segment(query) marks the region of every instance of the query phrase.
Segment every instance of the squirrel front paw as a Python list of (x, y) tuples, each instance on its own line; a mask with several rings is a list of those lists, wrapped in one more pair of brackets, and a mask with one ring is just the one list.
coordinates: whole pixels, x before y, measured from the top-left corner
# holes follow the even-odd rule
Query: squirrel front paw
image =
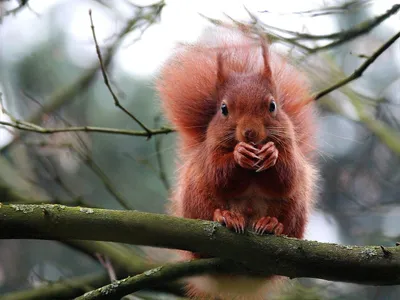
[(234, 159), (237, 164), (243, 168), (248, 169), (255, 170), (259, 168), (260, 168), (260, 166), (257, 162), (261, 161), (261, 156), (258, 155), (259, 150), (251, 145), (247, 143), (243, 142), (239, 142), (235, 147), (234, 150), (233, 155), (234, 153)]
[(274, 143), (272, 142), (268, 142), (258, 151), (256, 153), (260, 158), (260, 160), (256, 164), (260, 167), (258, 168), (257, 168), (256, 172), (260, 172), (265, 170), (275, 165), (278, 158), (279, 153)]
[(215, 221), (225, 226), (229, 229), (233, 230), (237, 233), (244, 233), (245, 226), (246, 224), (245, 220), (243, 216), (237, 213), (226, 210), (216, 209), (213, 216), (213, 221)]
[(261, 235), (265, 233), (265, 232), (270, 233), (272, 233), (276, 235), (281, 235), (284, 229), (284, 228), (283, 224), (278, 221), (277, 218), (273, 217), (266, 216), (261, 218), (257, 221), (253, 223), (253, 229), (256, 234), (260, 234)]

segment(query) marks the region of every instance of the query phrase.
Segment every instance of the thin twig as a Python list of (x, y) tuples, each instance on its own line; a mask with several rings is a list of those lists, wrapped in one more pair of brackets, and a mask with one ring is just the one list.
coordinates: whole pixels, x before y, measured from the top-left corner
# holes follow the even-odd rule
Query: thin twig
[(41, 147), (46, 146), (50, 146), (60, 148), (67, 148), (73, 150), (82, 162), (84, 162), (89, 169), (98, 177), (103, 184), (106, 189), (117, 201), (123, 208), (128, 209), (132, 209), (128, 202), (118, 191), (114, 186), (109, 178), (106, 174), (101, 168), (90, 156), (83, 153), (74, 147), (70, 144), (50, 144), (41, 142), (43, 143), (34, 144), (32, 145)]
[[(257, 18), (254, 14), (247, 10), (247, 12), (252, 20), (252, 30), (258, 31), (257, 34), (261, 31), (273, 38), (288, 44), (294, 45), (307, 54), (312, 54), (341, 45), (369, 32), (391, 16), (397, 13), (400, 8), (400, 4), (395, 4), (383, 14), (359, 23), (351, 28), (347, 30), (325, 35), (314, 35), (292, 31), (275, 27), (264, 23)], [(323, 46), (309, 47), (297, 41), (302, 39), (309, 40), (333, 40), (333, 41)], [(278, 32), (291, 35), (293, 37), (285, 37), (277, 33)], [(238, 25), (244, 25), (241, 22), (233, 20)], [(213, 23), (218, 24), (218, 21), (210, 19)]]
[[(288, 38), (291, 40), (297, 40), (301, 39), (310, 40), (331, 40), (338, 39), (333, 43), (343, 43), (353, 39), (370, 31), (392, 15), (397, 13), (400, 8), (400, 4), (395, 4), (383, 14), (357, 24), (348, 30), (336, 32), (331, 34), (323, 35), (315, 35), (304, 33), (297, 32), (275, 27), (264, 23), (260, 23), (267, 28), (295, 36), (294, 38)], [(324, 48), (331, 44), (315, 48), (316, 49)]]
[(99, 59), (100, 67), (103, 77), (105, 85), (106, 85), (114, 101), (115, 106), (116, 106), (120, 109), (135, 121), (140, 127), (147, 132), (147, 136), (149, 139), (152, 135), (152, 131), (149, 129), (138, 119), (123, 106), (121, 105), (119, 100), (115, 93), (114, 92), (109, 82), (104, 65), (99, 45), (97, 41), (94, 25), (92, 17), (92, 13), (91, 8), (89, 11), (89, 15), (91, 24), (91, 28), (94, 41), (98, 58)]
[[(165, 188), (167, 192), (168, 191), (170, 190), (170, 184), (167, 177), (165, 169), (165, 166), (163, 158), (161, 151), (162, 146), (162, 142), (163, 140), (161, 136), (157, 136), (155, 139), (155, 148), (158, 166), (159, 172), (159, 177)], [(155, 127), (158, 127), (159, 116), (158, 115), (155, 119)]]
[(384, 52), (400, 37), (400, 32), (399, 32), (395, 35), (385, 43), (372, 55), (357, 69), (349, 76), (333, 85), (330, 87), (319, 92), (315, 95), (314, 99), (317, 100), (335, 90), (360, 77), (361, 77), (365, 70)]
[(133, 209), (129, 203), (122, 195), (114, 186), (109, 178), (106, 174), (92, 158), (87, 155), (85, 155), (81, 153), (75, 149), (76, 152), (89, 169), (91, 169), (103, 183), (106, 189), (117, 201), (122, 207), (128, 210)]
[(117, 277), (115, 269), (112, 264), (111, 260), (106, 256), (103, 257), (100, 253), (97, 253), (95, 254), (98, 259), (98, 260), (100, 263), (105, 269), (106, 270), (110, 280), (112, 282), (117, 280)]
[[(117, 134), (135, 136), (142, 136), (147, 137), (148, 135), (147, 131), (128, 130), (126, 129), (110, 128), (91, 126), (78, 126), (74, 127), (54, 128), (47, 128), (35, 125), (35, 124), (24, 121), (17, 120), (19, 121), (13, 123), (5, 121), (0, 121), (0, 125), (11, 127), (21, 130), (34, 132), (44, 134), (49, 134), (65, 132), (92, 132), (112, 134)], [(152, 135), (165, 134), (169, 133), (174, 132), (174, 129), (166, 127), (163, 127), (155, 129), (151, 129)]]
[[(300, 11), (285, 13), (278, 13), (281, 15), (293, 14), (296, 15), (307, 15), (310, 17), (316, 17), (334, 14), (337, 14), (346, 12), (354, 10), (354, 9), (366, 4), (372, 0), (361, 1), (357, 0), (353, 1), (351, 1), (347, 2), (342, 5), (338, 6), (331, 6), (318, 9), (314, 9), (310, 10)], [(270, 13), (270, 11), (266, 10), (262, 11), (259, 12), (263, 13)]]
[[(58, 185), (59, 185), (66, 194), (72, 199), (77, 199), (78, 197), (65, 183), (62, 179), (58, 171), (56, 166), (54, 165), (53, 161), (45, 157), (37, 156), (37, 160), (42, 166), (45, 171), (50, 175), (52, 180)], [(36, 183), (36, 185), (40, 186), (40, 184)]]

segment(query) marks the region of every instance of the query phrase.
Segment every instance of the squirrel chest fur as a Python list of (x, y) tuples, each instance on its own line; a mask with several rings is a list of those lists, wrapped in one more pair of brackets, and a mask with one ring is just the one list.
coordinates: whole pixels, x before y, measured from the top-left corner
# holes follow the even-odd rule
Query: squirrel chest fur
[[(206, 32), (196, 44), (180, 46), (163, 67), (157, 85), (165, 115), (175, 127), (180, 137), (177, 182), (171, 198), (170, 213), (180, 217), (216, 221), (239, 234), (249, 230), (262, 234), (286, 235), (298, 238), (303, 238), (309, 214), (316, 195), (317, 170), (314, 165), (315, 135), (316, 124), (313, 103), (305, 78), (277, 54), (271, 51), (265, 41), (240, 31), (223, 29)], [(190, 294), (207, 299), (218, 296), (223, 299), (235, 299), (240, 296), (246, 299), (264, 299), (272, 278), (265, 280), (237, 277), (233, 287), (229, 287), (230, 280), (221, 275), (196, 277), (188, 280)], [(189, 258), (197, 255), (189, 254)]]

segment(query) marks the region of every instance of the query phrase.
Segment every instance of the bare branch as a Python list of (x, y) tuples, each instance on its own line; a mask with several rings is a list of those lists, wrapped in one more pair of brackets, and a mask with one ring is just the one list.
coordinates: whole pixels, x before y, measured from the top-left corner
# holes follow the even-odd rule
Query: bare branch
[[(42, 127), (25, 121), (18, 120), (14, 123), (4, 121), (0, 121), (0, 125), (2, 125), (15, 128), (20, 130), (34, 132), (44, 134), (49, 134), (65, 132), (93, 132), (111, 134), (115, 134), (135, 136), (139, 136), (148, 137), (148, 133), (146, 131), (142, 131), (125, 129), (110, 128), (91, 126), (82, 126), (59, 128), (48, 128)], [(155, 129), (151, 129), (151, 135), (167, 134), (175, 131), (174, 129), (167, 127), (163, 127)]]
[[(294, 40), (299, 40), (303, 39), (308, 40), (329, 40), (338, 39), (334, 43), (328, 44), (328, 45), (316, 48), (316, 49), (320, 50), (324, 48), (332, 47), (332, 45), (336, 46), (349, 41), (367, 33), (380, 24), (385, 20), (394, 14), (396, 14), (400, 8), (400, 4), (395, 4), (388, 10), (383, 14), (362, 22), (347, 30), (336, 32), (331, 34), (323, 35), (315, 35), (297, 32), (292, 31), (283, 29), (268, 25), (263, 23), (263, 26), (270, 29), (279, 31), (288, 34), (295, 36), (294, 38), (288, 38)], [(317, 50), (311, 50), (315, 52)]]
[(385, 43), (375, 52), (357, 69), (349, 76), (326, 89), (319, 92), (315, 95), (314, 99), (317, 100), (335, 90), (360, 77), (361, 77), (365, 70), (384, 52), (400, 37), (400, 32), (399, 32), (395, 35)]
[[(330, 49), (348, 42), (356, 38), (369, 32), (391, 16), (397, 13), (400, 8), (400, 4), (395, 4), (383, 14), (367, 20), (360, 23), (347, 30), (325, 35), (314, 35), (292, 31), (272, 26), (261, 21), (254, 14), (247, 10), (248, 13), (252, 21), (251, 24), (251, 30), (259, 35), (263, 33), (268, 35), (271, 40), (279, 40), (287, 44), (295, 46), (307, 54), (311, 54)], [(333, 41), (325, 45), (312, 48), (300, 43), (299, 40), (333, 40)], [(210, 21), (215, 24), (220, 25), (221, 22), (215, 19), (207, 18)], [(245, 25), (241, 22), (231, 19), (238, 27)], [(281, 33), (290, 35), (293, 37), (286, 37), (278, 33)]]
[[(281, 14), (289, 14), (302, 15), (306, 15), (310, 17), (316, 17), (334, 14), (346, 13), (346, 12), (355, 10), (364, 5), (372, 1), (370, 0), (362, 0), (364, 1), (357, 0), (353, 0), (355, 1), (350, 1), (346, 2), (342, 5), (334, 6), (330, 6), (318, 9), (314, 9), (310, 10), (293, 12), (287, 13), (278, 13)], [(269, 13), (271, 12), (266, 10), (260, 12), (264, 13)]]
[(91, 28), (94, 41), (96, 49), (96, 52), (99, 60), (100, 66), (101, 71), (103, 76), (104, 82), (108, 89), (114, 101), (115, 106), (116, 106), (120, 109), (135, 121), (143, 129), (147, 132), (148, 138), (152, 137), (151, 136), (151, 131), (136, 117), (131, 113), (123, 106), (121, 105), (119, 100), (115, 93), (110, 85), (106, 72), (103, 61), (101, 53), (100, 48), (97, 41), (94, 25), (92, 17), (92, 12), (93, 11), (89, 10), (89, 15), (91, 24)]

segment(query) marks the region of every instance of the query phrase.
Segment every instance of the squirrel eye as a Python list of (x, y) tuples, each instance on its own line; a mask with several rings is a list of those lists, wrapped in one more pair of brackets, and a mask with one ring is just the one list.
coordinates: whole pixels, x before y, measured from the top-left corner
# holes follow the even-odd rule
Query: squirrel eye
[(228, 109), (226, 104), (224, 103), (222, 103), (221, 107), (221, 111), (224, 116), (227, 116), (228, 114)]
[(269, 110), (270, 112), (274, 112), (276, 109), (276, 105), (275, 101), (271, 101), (269, 105)]

